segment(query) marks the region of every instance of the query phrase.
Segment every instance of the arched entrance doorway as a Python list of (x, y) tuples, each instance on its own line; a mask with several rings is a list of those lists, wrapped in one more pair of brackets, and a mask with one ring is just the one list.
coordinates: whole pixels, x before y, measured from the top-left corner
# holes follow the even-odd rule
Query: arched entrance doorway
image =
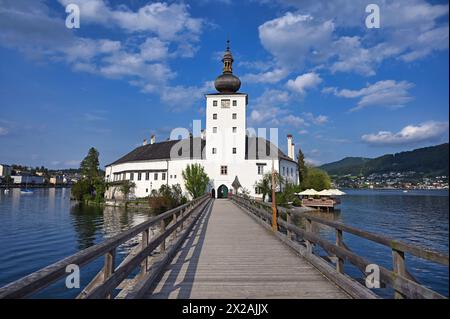
[(220, 185), (222, 186), (219, 186), (217, 193), (217, 198), (227, 198), (228, 196), (228, 187), (224, 185)]
[(216, 197), (215, 194), (215, 190), (213, 187), (211, 190), (211, 198), (215, 198)]

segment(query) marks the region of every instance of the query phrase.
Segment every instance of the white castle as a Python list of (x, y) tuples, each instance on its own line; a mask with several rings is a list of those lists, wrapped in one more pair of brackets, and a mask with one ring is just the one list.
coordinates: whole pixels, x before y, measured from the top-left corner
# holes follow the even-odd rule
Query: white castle
[[(270, 141), (266, 140), (265, 129), (258, 129), (258, 133), (253, 129), (248, 129), (246, 123), (246, 112), (248, 101), (248, 94), (238, 92), (242, 82), (232, 72), (233, 58), (228, 44), (223, 59), (223, 72), (214, 82), (217, 93), (206, 94), (206, 129), (196, 136), (189, 134), (181, 139), (177, 138), (157, 143), (153, 134), (148, 145), (145, 139), (143, 144), (114, 162), (106, 166), (106, 181), (111, 182), (118, 182), (129, 179), (135, 183), (134, 193), (135, 197), (145, 197), (151, 194), (152, 190), (158, 190), (163, 184), (172, 185), (179, 184), (186, 193), (182, 172), (188, 165), (195, 163), (201, 164), (210, 179), (208, 190), (212, 196), (219, 198), (227, 197), (231, 193), (243, 188), (249, 191), (251, 196), (258, 197), (262, 196), (256, 185), (266, 172), (271, 172), (272, 167), (282, 175), (286, 182), (298, 184), (298, 175), (297, 164), (294, 159), (294, 146), (291, 135), (288, 135), (288, 156), (277, 148), (278, 140), (277, 129), (270, 129)], [(105, 195), (107, 199), (114, 199), (120, 196), (116, 187), (110, 187)]]

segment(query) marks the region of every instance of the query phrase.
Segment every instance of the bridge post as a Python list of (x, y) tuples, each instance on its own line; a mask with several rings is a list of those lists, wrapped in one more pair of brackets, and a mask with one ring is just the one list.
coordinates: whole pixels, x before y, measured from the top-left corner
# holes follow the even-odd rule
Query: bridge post
[[(308, 233), (312, 233), (312, 221), (310, 219), (306, 218), (306, 232)], [(307, 252), (308, 254), (312, 254), (312, 244), (307, 238), (306, 240), (306, 244)]]
[[(392, 249), (393, 265), (393, 269), (394, 273), (398, 275), (403, 277), (407, 277), (406, 273), (405, 258), (404, 252), (394, 249)], [(395, 291), (395, 296), (394, 294), (395, 299), (404, 299), (405, 297), (406, 296), (399, 291)]]
[[(189, 212), (190, 208), (191, 210), (191, 205), (188, 205), (188, 207), (184, 208), (180, 211), (179, 218), (182, 219), (185, 214), (185, 213)], [(181, 232), (184, 228), (184, 222), (182, 222), (180, 226), (180, 227)]]
[[(105, 257), (103, 273), (104, 273), (103, 280), (103, 282), (107, 282), (105, 281), (113, 274), (115, 267), (115, 259), (116, 249), (114, 248), (107, 253), (106, 253)], [(110, 299), (111, 297), (111, 295), (109, 295), (105, 298)]]
[[(291, 223), (291, 215), (289, 211), (286, 211), (286, 221), (287, 225), (290, 225)], [(289, 240), (292, 240), (292, 233), (288, 228), (287, 230), (287, 236)]]
[[(176, 224), (177, 220), (177, 215), (176, 213), (172, 215), (172, 223), (175, 224)], [(178, 234), (178, 229), (176, 229), (173, 233), (173, 238), (176, 238)]]
[[(336, 245), (339, 247), (343, 247), (343, 234), (342, 230), (338, 229), (336, 229)], [(341, 258), (336, 256), (337, 260), (336, 261), (336, 270), (340, 273), (344, 273), (344, 260)]]
[[(160, 222), (160, 229), (162, 235), (164, 233), (166, 229), (166, 225), (164, 220), (163, 218)], [(160, 247), (160, 251), (161, 253), (165, 251), (166, 249), (166, 240), (164, 239), (161, 244)]]
[[(146, 229), (146, 230), (142, 232), (142, 237), (141, 250), (143, 250), (147, 247), (149, 240), (149, 229)], [(147, 257), (142, 261), (141, 266), (141, 275), (145, 275), (147, 271), (148, 267), (148, 257)]]

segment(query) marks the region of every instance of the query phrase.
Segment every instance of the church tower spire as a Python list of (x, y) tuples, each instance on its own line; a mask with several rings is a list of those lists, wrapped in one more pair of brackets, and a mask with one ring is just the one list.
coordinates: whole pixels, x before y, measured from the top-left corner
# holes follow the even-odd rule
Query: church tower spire
[(223, 73), (232, 73), (232, 65), (234, 61), (234, 60), (231, 53), (229, 45), (231, 41), (227, 40), (227, 45), (226, 50), (223, 57), (222, 61), (224, 65), (223, 69)]
[(232, 65), (234, 61), (230, 48), (230, 42), (231, 41), (227, 40), (227, 46), (222, 59), (223, 66), (223, 70), (222, 75), (218, 76), (215, 81), (215, 87), (219, 92), (224, 93), (236, 93), (239, 89), (241, 85), (241, 81), (237, 76), (233, 75), (232, 69)]

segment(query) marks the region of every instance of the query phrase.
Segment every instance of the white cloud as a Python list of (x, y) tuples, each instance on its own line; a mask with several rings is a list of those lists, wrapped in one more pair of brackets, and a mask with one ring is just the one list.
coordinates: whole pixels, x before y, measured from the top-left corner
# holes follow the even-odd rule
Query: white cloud
[(295, 128), (303, 127), (307, 125), (305, 119), (301, 118), (301, 117), (290, 114), (290, 115), (278, 120), (283, 124), (285, 124)]
[(308, 157), (305, 157), (305, 163), (311, 166), (319, 166), (321, 165), (321, 161), (319, 160)]
[(393, 146), (413, 144), (430, 141), (438, 141), (448, 134), (449, 126), (449, 122), (428, 121), (417, 125), (408, 125), (396, 133), (389, 131), (383, 131), (373, 134), (366, 134), (361, 137), (362, 141), (370, 145), (379, 146)]
[(249, 125), (258, 125), (263, 124), (267, 126), (288, 126), (297, 130), (303, 134), (307, 133), (306, 132), (305, 128), (313, 124), (316, 125), (322, 125), (328, 121), (328, 117), (324, 115), (318, 115), (316, 116), (311, 113), (303, 113), (301, 116), (294, 114), (288, 106), (292, 100), (293, 96), (286, 91), (275, 89), (266, 89), (256, 100), (250, 113), (249, 120)]
[(286, 83), (286, 87), (292, 91), (297, 93), (303, 95), (305, 94), (307, 89), (311, 89), (317, 87), (322, 81), (322, 80), (319, 75), (313, 72), (309, 72), (311, 73), (306, 73), (298, 76), (295, 80), (290, 80)]
[(351, 98), (359, 98), (359, 100), (356, 107), (352, 108), (351, 111), (356, 111), (369, 106), (381, 106), (391, 108), (397, 108), (402, 107), (413, 99), (410, 94), (409, 91), (415, 84), (405, 81), (385, 80), (383, 81), (379, 81), (373, 84), (369, 84), (364, 88), (357, 90), (344, 89), (340, 90), (332, 87), (325, 88), (322, 92), (327, 93), (332, 93), (338, 97)]
[(147, 61), (159, 61), (163, 60), (169, 56), (168, 42), (164, 42), (159, 39), (154, 37), (155, 38), (147, 38), (144, 43), (140, 44), (140, 54), (141, 58)]
[(0, 127), (0, 136), (4, 136), (8, 134), (9, 132), (9, 130), (8, 129), (4, 127)]
[[(249, 125), (256, 125), (264, 123), (265, 126), (271, 125), (272, 126), (278, 126), (288, 114), (289, 110), (278, 107), (266, 107), (264, 108), (256, 108), (251, 111), (249, 119)], [(290, 120), (293, 121), (293, 119)]]
[[(425, 26), (430, 26), (434, 25), (434, 20), (448, 11), (448, 6), (444, 4), (431, 4), (424, 0), (398, 0), (394, 1), (386, 0), (380, 0), (376, 2), (380, 7), (382, 18), (381, 27), (396, 28), (404, 27), (411, 24), (411, 28), (418, 24)], [(361, 21), (365, 21), (367, 14), (365, 11), (368, 2), (364, 0), (354, 0), (350, 1), (346, 0), (320, 1), (314, 0), (278, 0), (279, 3), (298, 9), (301, 12), (307, 12), (315, 17), (319, 16), (325, 19), (332, 18), (339, 25), (345, 27), (361, 27)]]
[(322, 22), (318, 22), (311, 16), (288, 12), (283, 16), (266, 22), (259, 27), (259, 37), (264, 48), (272, 54), (279, 65), (283, 66), (290, 69), (294, 67), (301, 68), (306, 59), (314, 61), (321, 61), (329, 54), (325, 49), (331, 41), (331, 37), (334, 30), (334, 25), (331, 20)]
[(370, 49), (364, 48), (360, 37), (356, 36), (351, 37), (343, 36), (332, 43), (332, 49), (337, 57), (330, 65), (330, 70), (332, 73), (341, 72), (353, 72), (364, 75), (369, 76), (375, 75), (374, 64), (381, 59), (381, 55), (374, 54)]
[(279, 17), (263, 23), (259, 28), (259, 33), (261, 44), (273, 57), (277, 64), (292, 71), (301, 69), (307, 61), (314, 66), (320, 66), (329, 69), (332, 73), (339, 72), (352, 72), (367, 76), (375, 76), (377, 67), (386, 59), (394, 59), (407, 62), (423, 58), (436, 51), (448, 50), (449, 37), (448, 20), (449, 4), (431, 4), (424, 0), (383, 0), (376, 2), (380, 6), (381, 18), (381, 32), (375, 32), (366, 29), (364, 22), (367, 15), (365, 9), (368, 1), (360, 0), (349, 1), (345, 0), (322, 1), (310, 0), (299, 1), (291, 0), (278, 0), (278, 2), (290, 8), (290, 11)]
[(245, 74), (241, 77), (242, 81), (250, 83), (276, 83), (285, 78), (289, 73), (286, 69), (281, 68), (277, 68), (270, 71), (263, 72), (259, 73), (251, 73)]
[(201, 86), (165, 86), (160, 93), (161, 100), (169, 105), (172, 111), (181, 111), (186, 109), (190, 107), (203, 97), (203, 95), (213, 89), (213, 82), (208, 81)]
[(255, 103), (252, 107), (252, 111), (250, 112), (249, 121), (250, 125), (258, 125), (262, 123), (273, 125), (279, 125), (280, 119), (288, 115), (289, 111), (285, 108), (282, 108), (291, 100), (291, 95), (287, 92), (282, 90), (274, 89), (266, 89), (255, 101)]
[(162, 2), (156, 2), (140, 7), (136, 12), (123, 5), (113, 9), (103, 0), (58, 0), (64, 6), (70, 3), (74, 3), (80, 6), (80, 11), (83, 21), (90, 23), (98, 23), (107, 26), (117, 26), (129, 32), (150, 32), (165, 40), (171, 40), (184, 41), (187, 39), (196, 39), (201, 31), (203, 23), (201, 19), (192, 18), (188, 11), (188, 5), (181, 3), (174, 3), (170, 4)]
[(306, 119), (314, 124), (318, 125), (322, 125), (328, 122), (328, 117), (324, 115), (318, 115), (316, 116), (310, 112), (306, 112), (308, 113), (303, 113), (303, 115)]
[(255, 103), (260, 106), (277, 105), (282, 105), (287, 103), (291, 99), (291, 95), (287, 92), (282, 90), (274, 89), (267, 89), (257, 98)]
[(203, 28), (203, 20), (191, 17), (188, 4), (166, 3), (158, 2), (143, 6), (134, 11), (123, 5), (112, 7), (104, 0), (60, 0), (60, 4), (76, 3), (80, 5), (81, 13), (81, 23), (94, 23), (121, 28), (126, 34), (127, 40), (123, 42), (109, 39), (81, 37), (75, 32), (64, 27), (64, 20), (57, 17), (45, 1), (3, 1), (0, 10), (0, 45), (15, 49), (35, 59), (64, 62), (70, 65), (74, 71), (85, 72), (113, 79), (123, 79), (138, 87), (143, 91), (158, 95), (164, 103), (179, 102), (173, 97), (178, 89), (185, 89), (191, 93), (196, 88), (170, 85), (170, 81), (178, 75), (168, 63), (175, 58), (193, 56), (197, 49), (196, 45)]
[[(261, 71), (266, 71), (274, 66), (272, 62), (273, 61), (259, 61), (261, 60), (254, 61), (250, 61), (240, 60), (236, 62), (239, 67)], [(221, 55), (215, 60), (219, 61), (222, 59), (223, 53), (222, 51), (221, 51), (217, 53)]]

